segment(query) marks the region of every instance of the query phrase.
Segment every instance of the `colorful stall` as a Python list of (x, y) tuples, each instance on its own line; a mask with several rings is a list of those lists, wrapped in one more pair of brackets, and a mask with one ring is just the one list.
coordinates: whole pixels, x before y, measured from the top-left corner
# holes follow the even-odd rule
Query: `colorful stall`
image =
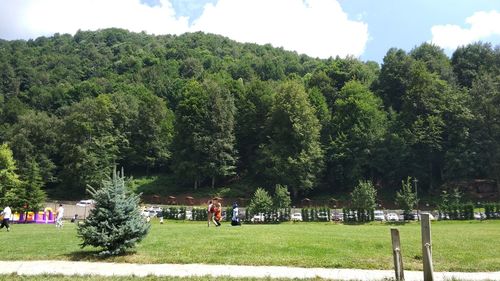
[(47, 207), (42, 211), (35, 212), (31, 212), (13, 213), (11, 220), (12, 222), (17, 223), (36, 223), (40, 224), (55, 223), (54, 213), (53, 212), (52, 208)]

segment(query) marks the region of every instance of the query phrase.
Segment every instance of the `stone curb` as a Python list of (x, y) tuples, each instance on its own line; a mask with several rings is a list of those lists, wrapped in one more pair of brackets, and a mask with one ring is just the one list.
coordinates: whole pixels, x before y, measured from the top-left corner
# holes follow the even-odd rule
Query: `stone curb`
[[(394, 271), (390, 270), (333, 269), (323, 268), (305, 268), (278, 266), (249, 266), (227, 265), (189, 264), (139, 264), (117, 263), (91, 262), (53, 261), (0, 261), (0, 274), (37, 275), (41, 274), (60, 275), (87, 275), (110, 276), (175, 276), (179, 277), (198, 276), (220, 276), (266, 278), (298, 278), (302, 279), (315, 278), (342, 280), (381, 280), (394, 279)], [(434, 281), (458, 279), (459, 280), (485, 280), (500, 281), (500, 271), (498, 272), (434, 272)], [(405, 271), (405, 281), (418, 281), (423, 280), (423, 273), (418, 271)]]

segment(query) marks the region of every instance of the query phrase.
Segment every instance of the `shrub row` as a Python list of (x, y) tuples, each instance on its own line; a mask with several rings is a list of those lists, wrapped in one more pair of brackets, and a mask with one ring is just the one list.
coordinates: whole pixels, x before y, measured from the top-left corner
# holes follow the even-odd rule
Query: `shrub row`
[(461, 204), (446, 206), (441, 207), (438, 211), (439, 211), (439, 217), (441, 218), (455, 220), (470, 220), (474, 219), (474, 206), (471, 202), (466, 204)]
[[(443, 206), (438, 210), (440, 218), (455, 220), (470, 220), (474, 219), (474, 206), (471, 202), (466, 204)], [(374, 220), (374, 216), (373, 209), (361, 209), (343, 208), (343, 222), (368, 222)], [(331, 210), (326, 207), (321, 208), (301, 208), (302, 220), (306, 222), (323, 221), (329, 221), (331, 218)], [(265, 213), (261, 213), (263, 220), (258, 223), (277, 223), (286, 221), (290, 221), (290, 207), (285, 209), (275, 210)], [(186, 220), (186, 207), (170, 207), (163, 210), (163, 215), (165, 219)], [(500, 203), (488, 203), (484, 205), (486, 219), (500, 219)], [(204, 208), (192, 208), (192, 220), (197, 221), (207, 221), (207, 210)], [(225, 208), (226, 215), (225, 220), (231, 222), (232, 212), (232, 207)], [(244, 221), (248, 222), (252, 222), (253, 215), (248, 212), (244, 212)]]
[(278, 218), (280, 222), (289, 221), (291, 220), (290, 215), (291, 213), (291, 209), (289, 208), (284, 208), (279, 210)]
[(186, 207), (168, 207), (170, 208), (165, 208), (163, 212), (163, 217), (167, 219), (185, 220), (186, 218)]
[(498, 203), (488, 203), (484, 205), (485, 211), (485, 215), (487, 219), (500, 219), (500, 202)]
[(207, 209), (205, 208), (193, 208), (192, 211), (192, 220), (195, 221), (207, 221), (208, 217)]
[(264, 212), (256, 214), (250, 211), (245, 212), (245, 216), (244, 218), (245, 222), (250, 223), (278, 223), (286, 221), (290, 221), (290, 213), (291, 209), (289, 208), (285, 208), (281, 209), (275, 209), (271, 211), (267, 212)]
[(374, 209), (359, 209), (343, 208), (343, 218), (344, 222), (366, 222), (373, 221), (374, 219)]
[(303, 222), (304, 221), (329, 221), (331, 217), (331, 213), (329, 208), (325, 207), (321, 208), (302, 208), (301, 213)]
[(226, 207), (225, 212), (226, 216), (225, 217), (225, 221), (230, 222), (232, 218), (232, 214), (233, 210), (232, 206), (230, 207)]
[[(181, 220), (185, 220), (187, 219), (186, 214), (186, 207), (169, 207), (164, 210), (163, 214), (165, 219)], [(192, 209), (192, 215), (191, 220), (196, 221), (206, 221), (208, 218), (207, 209), (205, 208), (196, 208), (196, 207)], [(228, 207), (224, 210), (226, 210), (226, 220), (229, 221), (231, 220), (232, 212), (232, 207)]]

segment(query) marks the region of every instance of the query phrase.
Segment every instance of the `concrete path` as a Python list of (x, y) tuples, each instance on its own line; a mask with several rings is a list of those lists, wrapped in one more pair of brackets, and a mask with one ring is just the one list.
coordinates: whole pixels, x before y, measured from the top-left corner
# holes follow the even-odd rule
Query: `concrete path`
[[(347, 280), (371, 280), (394, 279), (394, 272), (390, 270), (369, 270), (347, 269), (305, 268), (274, 266), (247, 266), (225, 265), (187, 264), (136, 264), (89, 262), (51, 261), (0, 261), (0, 274), (36, 275), (41, 274), (78, 275), (121, 276), (176, 276), (180, 277), (193, 276), (221, 276), (267, 278), (299, 278), (303, 279), (319, 277), (324, 279)], [(434, 277), (435, 281), (456, 279), (463, 280), (491, 280), (500, 281), (500, 271), (498, 272), (468, 273), (450, 272), (435, 272)], [(413, 271), (405, 271), (405, 281), (423, 280), (423, 272)]]

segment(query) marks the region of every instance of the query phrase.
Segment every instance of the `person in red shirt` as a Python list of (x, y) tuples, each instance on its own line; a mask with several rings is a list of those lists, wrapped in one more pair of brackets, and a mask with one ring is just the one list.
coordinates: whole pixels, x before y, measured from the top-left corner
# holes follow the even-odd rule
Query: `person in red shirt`
[(216, 227), (220, 226), (222, 224), (220, 223), (222, 216), (221, 214), (222, 210), (221, 203), (219, 202), (213, 205), (216, 205), (214, 209), (214, 222), (216, 225)]

